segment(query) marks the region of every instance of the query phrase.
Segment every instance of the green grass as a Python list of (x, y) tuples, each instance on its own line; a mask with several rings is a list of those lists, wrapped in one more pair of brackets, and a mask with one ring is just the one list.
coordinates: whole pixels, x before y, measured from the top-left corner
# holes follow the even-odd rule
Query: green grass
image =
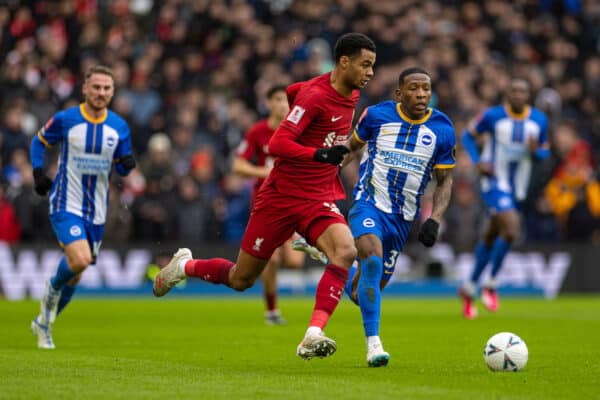
[[(338, 342), (338, 350), (334, 357), (303, 362), (295, 356), (295, 349), (303, 334), (312, 308), (312, 299), (281, 298), (280, 305), (289, 323), (286, 327), (270, 327), (263, 324), (261, 299), (250, 297), (246, 299), (125, 299), (97, 300), (77, 298), (55, 324), (54, 337), (57, 347), (54, 351), (39, 351), (27, 328), (39, 305), (33, 302), (0, 302), (0, 399), (307, 399), (600, 399), (600, 297), (569, 297), (551, 301), (527, 299), (505, 299), (499, 314), (493, 315), (480, 310), (480, 318), (474, 321), (463, 320), (458, 314), (459, 305), (456, 299), (410, 299), (384, 298), (382, 336), (386, 349), (393, 356), (388, 368), (367, 368), (359, 310), (346, 299), (341, 303), (326, 332)], [(530, 358), (526, 369), (517, 373), (495, 373), (488, 371), (482, 358), (483, 345), (491, 335), (501, 331), (514, 331), (528, 343)]]

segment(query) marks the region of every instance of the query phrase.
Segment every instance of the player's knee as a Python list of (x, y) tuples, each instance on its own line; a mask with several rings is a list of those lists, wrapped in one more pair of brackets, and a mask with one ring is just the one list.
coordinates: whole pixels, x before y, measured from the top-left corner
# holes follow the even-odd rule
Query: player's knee
[(229, 281), (229, 287), (237, 291), (244, 291), (249, 288), (253, 286), (255, 281), (255, 278), (243, 277), (232, 277)]
[(518, 232), (515, 230), (508, 230), (503, 234), (503, 238), (506, 242), (510, 243), (514, 242), (517, 238), (518, 236)]
[(91, 255), (83, 254), (78, 254), (69, 258), (68, 261), (69, 266), (75, 273), (79, 273), (86, 269), (93, 261)]
[(352, 244), (345, 245), (339, 246), (335, 249), (334, 254), (331, 259), (336, 261), (344, 266), (349, 266), (353, 263), (357, 256), (357, 251), (356, 247)]
[(376, 256), (381, 257), (381, 254), (379, 254), (376, 248), (363, 248), (358, 250), (358, 255), (360, 259), (364, 259), (368, 258), (372, 256)]

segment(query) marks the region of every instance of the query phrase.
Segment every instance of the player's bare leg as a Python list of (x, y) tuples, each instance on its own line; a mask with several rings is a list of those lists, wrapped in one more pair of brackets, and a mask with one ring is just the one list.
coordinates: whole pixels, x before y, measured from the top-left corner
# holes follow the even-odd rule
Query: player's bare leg
[(277, 306), (277, 274), (279, 266), (281, 263), (281, 250), (277, 249), (273, 254), (264, 269), (261, 275), (261, 279), (263, 286), (263, 292), (265, 299), (266, 306), (265, 321), (268, 325), (283, 325), (287, 322), (282, 317), (280, 311)]
[(317, 248), (307, 243), (305, 238), (299, 237), (294, 239), (291, 243), (291, 249), (296, 251), (305, 253), (309, 255), (312, 260), (318, 261), (325, 265), (329, 263), (326, 255), (321, 251)]
[(167, 265), (160, 271), (155, 280), (153, 287), (154, 294), (158, 297), (164, 296), (168, 291), (180, 281), (186, 277), (197, 277), (208, 282), (219, 284), (223, 284), (237, 291), (243, 291), (253, 286), (256, 280), (261, 274), (268, 261), (253, 256), (240, 249), (239, 255), (235, 264), (229, 260), (221, 258), (201, 259), (192, 259), (192, 254), (189, 248), (181, 248), (176, 252)]
[(309, 325), (304, 338), (297, 348), (297, 355), (306, 360), (316, 357), (325, 357), (330, 356), (337, 350), (335, 341), (325, 336), (323, 330), (339, 302), (348, 276), (348, 270), (356, 256), (356, 248), (349, 227), (341, 223), (333, 223), (326, 228), (317, 240), (317, 247), (328, 256), (329, 263), (326, 267), (323, 275), (317, 286), (315, 304)]
[[(297, 240), (303, 240), (305, 243), (305, 239), (300, 236), (295, 234), (292, 238), (286, 241), (280, 248), (281, 253), (282, 257), (282, 264), (287, 268), (294, 269), (298, 270), (303, 268), (305, 263), (305, 253), (294, 248), (293, 243)], [(319, 250), (315, 248), (318, 252), (322, 254)]]
[(56, 275), (46, 283), (46, 289), (40, 304), (40, 314), (32, 321), (31, 326), (32, 333), (38, 337), (38, 348), (47, 349), (54, 349), (55, 347), (51, 334), (51, 327), (56, 317), (63, 287), (84, 271), (92, 261), (92, 254), (87, 240), (77, 240), (64, 247), (65, 257), (61, 261)]

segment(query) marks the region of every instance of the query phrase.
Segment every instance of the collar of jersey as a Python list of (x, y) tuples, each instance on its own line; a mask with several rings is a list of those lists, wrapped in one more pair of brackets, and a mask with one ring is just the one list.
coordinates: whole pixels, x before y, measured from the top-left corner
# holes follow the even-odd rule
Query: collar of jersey
[(400, 103), (397, 103), (397, 111), (400, 117), (407, 122), (411, 124), (421, 124), (427, 121), (430, 117), (432, 113), (433, 109), (429, 108), (425, 116), (420, 119), (416, 120), (410, 118), (401, 110)]
[(521, 120), (526, 118), (530, 115), (531, 107), (528, 105), (526, 105), (521, 113), (515, 113), (511, 108), (509, 104), (506, 104), (504, 108), (505, 108), (506, 113), (512, 118), (516, 120)]
[(97, 118), (94, 118), (87, 114), (84, 107), (84, 103), (80, 103), (80, 111), (83, 117), (89, 122), (94, 124), (98, 124), (104, 122), (107, 117), (107, 113), (108, 114), (106, 109), (105, 108), (104, 113), (101, 117)]

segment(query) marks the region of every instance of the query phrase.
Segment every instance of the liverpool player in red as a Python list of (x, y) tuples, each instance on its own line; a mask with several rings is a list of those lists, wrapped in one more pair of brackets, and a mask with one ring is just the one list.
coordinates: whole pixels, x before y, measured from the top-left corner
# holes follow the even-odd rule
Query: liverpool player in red
[[(274, 86), (267, 91), (267, 104), (269, 111), (268, 117), (259, 121), (248, 130), (244, 139), (240, 144), (233, 160), (232, 171), (241, 176), (256, 178), (254, 189), (255, 197), (260, 187), (271, 171), (274, 161), (268, 150), (268, 143), (276, 129), (289, 111), (288, 103), (285, 86)], [(305, 253), (292, 249), (292, 237), (273, 253), (262, 274), (263, 292), (267, 309), (265, 315), (265, 323), (272, 325), (286, 324), (277, 306), (277, 271), (280, 265), (285, 264), (288, 268), (300, 269), (305, 263)], [(314, 257), (318, 257), (320, 252), (315, 248), (307, 244), (304, 240), (296, 234), (296, 245), (302, 243), (302, 250)]]
[(324, 335), (323, 329), (339, 303), (348, 274), (348, 270), (357, 255), (351, 231), (334, 202), (346, 196), (338, 174), (339, 165), (350, 150), (342, 144), (347, 141), (359, 95), (358, 89), (363, 88), (373, 75), (373, 66), (375, 62), (375, 45), (367, 36), (357, 33), (342, 35), (336, 44), (334, 52), (335, 64), (334, 70), (305, 82), (293, 84), (286, 90), (291, 109), (269, 142), (269, 153), (276, 157), (275, 166), (257, 194), (236, 263), (221, 258), (193, 259), (190, 249), (179, 249), (168, 264), (157, 276), (153, 289), (155, 296), (163, 296), (176, 284), (187, 276), (194, 276), (213, 283), (224, 284), (236, 290), (242, 291), (252, 286), (263, 270), (274, 251), (296, 231), (326, 254), (329, 261), (317, 286), (315, 305), (307, 332), (297, 349), (298, 356), (305, 359), (330, 356), (336, 351), (336, 342)]

